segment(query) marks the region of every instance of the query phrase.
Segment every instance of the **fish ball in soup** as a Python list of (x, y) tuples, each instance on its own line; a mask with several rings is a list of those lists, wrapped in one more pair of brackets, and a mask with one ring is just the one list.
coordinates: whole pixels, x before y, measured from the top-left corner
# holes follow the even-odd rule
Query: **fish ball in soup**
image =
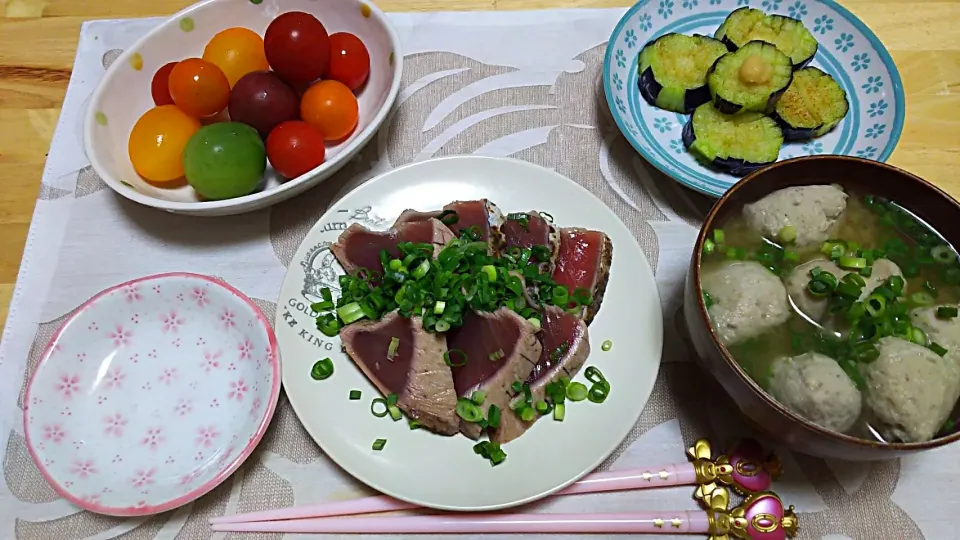
[[(865, 279), (866, 283), (858, 300), (862, 301), (868, 297), (876, 288), (883, 284), (889, 277), (896, 276), (904, 277), (898, 265), (886, 259), (878, 259), (873, 263), (871, 276)], [(903, 291), (906, 292), (906, 284)]]
[(953, 363), (941, 357), (926, 347), (895, 337), (885, 337), (879, 340), (879, 356), (875, 361), (861, 365), (860, 369), (865, 382), (864, 403), (870, 423), (887, 442), (921, 442), (931, 440), (947, 419), (955, 404), (958, 375)]
[(817, 268), (829, 273), (839, 280), (846, 272), (833, 262), (825, 259), (818, 258), (796, 267), (784, 280), (785, 286), (791, 300), (799, 311), (816, 322), (822, 321), (827, 313), (830, 299), (826, 296), (814, 296), (807, 287), (811, 280), (810, 272)]
[(770, 329), (783, 324), (789, 316), (789, 306), (785, 288), (777, 277), (758, 262), (750, 261), (732, 261), (721, 265), (703, 275), (701, 281), (702, 287), (710, 296), (712, 304), (707, 310), (721, 340), (727, 345), (733, 345), (757, 336)]
[(794, 357), (787, 357), (776, 360), (772, 367), (769, 389), (772, 396), (788, 408), (810, 421), (826, 429), (843, 432), (851, 428), (861, 414), (862, 398), (860, 392), (834, 359), (819, 353), (811, 352)]
[(847, 193), (831, 185), (816, 185), (785, 188), (774, 192), (755, 202), (744, 206), (742, 213), (751, 227), (766, 237), (774, 239), (779, 237), (784, 228), (791, 227), (796, 236), (793, 242), (798, 248), (821, 243), (828, 239), (839, 218), (846, 208)]
[(939, 308), (958, 308), (957, 304), (945, 304), (934, 306), (914, 309), (910, 315), (912, 324), (924, 331), (929, 339), (947, 349), (951, 355), (960, 355), (960, 317), (942, 318), (937, 315)]

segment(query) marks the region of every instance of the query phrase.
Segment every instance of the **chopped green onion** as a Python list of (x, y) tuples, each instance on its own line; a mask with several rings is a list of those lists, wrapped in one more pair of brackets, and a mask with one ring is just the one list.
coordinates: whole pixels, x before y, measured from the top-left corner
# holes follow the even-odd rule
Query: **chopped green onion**
[(488, 454), (488, 448), (491, 443), (487, 441), (481, 441), (473, 446), (473, 449), (476, 454), (486, 457)]
[(704, 241), (702, 251), (703, 255), (709, 255), (713, 254), (716, 248), (716, 245), (711, 239), (707, 238)]
[(601, 350), (604, 351), (608, 351), (612, 349), (613, 344), (611, 340), (605, 340), (601, 345)]
[(954, 306), (940, 306), (937, 310), (936, 317), (942, 319), (950, 319), (958, 317), (958, 308)]
[(467, 422), (472, 423), (480, 423), (483, 419), (483, 412), (471, 401), (467, 399), (459, 398), (455, 409), (458, 416)]
[(392, 406), (397, 404), (399, 399), (398, 395), (394, 393), (390, 393), (386, 398), (386, 402), (388, 406)]
[(518, 393), (522, 391), (523, 386), (523, 382), (521, 381), (514, 381), (511, 386), (512, 390), (516, 393)]
[(592, 383), (597, 384), (597, 383), (606, 382), (606, 380), (600, 370), (592, 366), (586, 368), (584, 374), (586, 379)]
[(351, 390), (349, 393), (349, 399), (352, 400), (357, 400), (361, 399), (362, 394), (360, 390)]
[(486, 265), (481, 267), (481, 271), (486, 275), (487, 281), (491, 282), (495, 282), (497, 277), (497, 273), (496, 268), (492, 265)]
[(927, 346), (927, 337), (924, 331), (917, 327), (912, 327), (910, 330), (910, 341), (911, 341), (919, 345)]
[(841, 250), (841, 255), (846, 252), (846, 248), (844, 242), (840, 241), (828, 241), (830, 240), (824, 242), (821, 246), (820, 252), (825, 255), (832, 256), (838, 249)]
[(457, 223), (459, 219), (457, 212), (452, 210), (445, 210), (440, 213), (436, 218), (449, 227)]
[(418, 266), (412, 273), (415, 279), (421, 279), (426, 276), (431, 268), (431, 264), (429, 260), (425, 260), (418, 265)]
[(442, 301), (438, 301), (435, 303), (434, 310), (434, 314), (439, 315), (441, 315), (444, 311), (446, 306), (446, 302)]
[(495, 429), (499, 427), (501, 419), (501, 411), (499, 407), (493, 404), (489, 406), (488, 412), (487, 423), (489, 427)]
[(567, 398), (574, 402), (582, 401), (588, 397), (588, 388), (584, 384), (577, 382), (571, 382), (566, 388), (565, 394)]
[(533, 317), (527, 319), (527, 320), (531, 325), (535, 327), (536, 331), (541, 329), (541, 324), (540, 319)]
[(863, 277), (871, 277), (872, 273), (872, 267), (868, 266), (859, 270), (859, 274)]
[(797, 238), (797, 229), (791, 225), (783, 226), (778, 233), (778, 237), (781, 242), (786, 243), (793, 243)]
[(542, 415), (542, 414), (546, 414), (550, 409), (550, 405), (545, 401), (540, 400), (535, 405), (536, 412)]
[(331, 301), (322, 301), (324, 302), (315, 303), (311, 304), (311, 311), (318, 312), (329, 311), (335, 308), (335, 304)]
[(326, 337), (333, 337), (337, 335), (341, 327), (339, 322), (336, 316), (331, 313), (317, 319), (317, 327)]
[(871, 318), (878, 318), (884, 314), (886, 306), (886, 298), (878, 294), (873, 294), (868, 297), (864, 303), (865, 309)]
[(725, 235), (723, 230), (721, 229), (715, 229), (713, 232), (713, 237), (714, 241), (718, 244), (722, 244), (724, 243)]
[(926, 306), (934, 304), (936, 300), (931, 294), (925, 291), (919, 291), (910, 295), (910, 300), (914, 305), (921, 306)]
[(441, 333), (447, 332), (451, 327), (450, 323), (445, 320), (438, 320), (435, 325), (436, 332)]
[(387, 360), (392, 362), (397, 353), (400, 344), (400, 340), (396, 337), (392, 337), (390, 342), (388, 346), (387, 356)]
[(927, 347), (934, 352), (939, 356), (944, 357), (948, 352), (948, 350), (937, 343), (933, 342)]
[(841, 256), (838, 263), (840, 267), (847, 269), (861, 269), (867, 267), (867, 260), (864, 258), (853, 257), (847, 256)]
[(402, 413), (400, 409), (395, 405), (389, 405), (388, 408), (388, 412), (391, 417), (394, 421), (399, 421), (402, 417)]
[(602, 403), (605, 401), (609, 394), (610, 389), (609, 384), (605, 382), (595, 384), (588, 390), (588, 400), (594, 403)]
[(949, 264), (954, 262), (958, 259), (956, 254), (949, 245), (939, 245), (931, 248), (930, 254), (934, 260), (936, 262), (940, 264)]
[(563, 421), (565, 416), (565, 404), (557, 404), (554, 409), (553, 417), (555, 421)]
[(731, 247), (726, 250), (726, 257), (730, 259), (742, 260), (746, 258), (746, 251), (742, 248)]
[(375, 451), (380, 451), (384, 448), (387, 441), (386, 439), (376, 439), (373, 443), (371, 448)]
[(413, 430), (420, 429), (422, 425), (418, 420), (414, 419), (408, 419), (408, 425), (410, 430)]
[(816, 297), (822, 297), (828, 295), (832, 290), (824, 281), (818, 280), (811, 280), (807, 286), (807, 291), (812, 295)]
[(486, 396), (486, 392), (477, 390), (473, 392), (470, 399), (475, 405), (482, 405)]
[(568, 304), (569, 300), (569, 293), (567, 287), (560, 285), (553, 289), (552, 294), (552, 304), (559, 306), (564, 306)]
[[(467, 355), (463, 350), (459, 349), (452, 349), (445, 352), (443, 356), (446, 365), (453, 367), (460, 367), (467, 364), (468, 359)], [(456, 354), (459, 358), (459, 362), (452, 357)]]
[(337, 309), (337, 313), (341, 320), (343, 320), (344, 324), (350, 324), (365, 317), (365, 315), (358, 302), (352, 302)]
[(785, 250), (783, 256), (783, 261), (790, 264), (795, 264), (799, 262), (799, 255), (797, 252), (790, 250)]
[(330, 358), (323, 358), (315, 363), (312, 367), (311, 372), (311, 377), (315, 380), (324, 380), (330, 377), (334, 371), (334, 364)]
[(489, 354), (489, 359), (492, 361), (498, 361), (504, 358), (505, 354), (502, 349), (499, 349), (493, 353)]
[[(384, 398), (376, 398), (372, 400), (370, 409), (372, 414), (376, 417), (379, 418), (385, 417), (389, 411), (389, 406), (387, 402)], [(382, 405), (383, 407), (382, 411), (378, 411), (376, 407), (378, 405)]]
[(708, 292), (704, 290), (702, 293), (702, 295), (705, 307), (708, 309), (714, 304), (712, 297), (710, 296)]
[(522, 421), (526, 422), (530, 422), (535, 419), (536, 413), (533, 407), (527, 406), (520, 411), (520, 417)]

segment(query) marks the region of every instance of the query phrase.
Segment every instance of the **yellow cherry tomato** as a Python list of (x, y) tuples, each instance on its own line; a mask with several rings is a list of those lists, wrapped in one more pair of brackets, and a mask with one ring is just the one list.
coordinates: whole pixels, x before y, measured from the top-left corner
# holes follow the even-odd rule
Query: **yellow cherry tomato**
[(218, 66), (226, 74), (231, 89), (241, 77), (253, 71), (263, 71), (270, 68), (265, 54), (264, 41), (258, 34), (246, 28), (234, 27), (222, 31), (215, 35), (207, 45), (204, 50), (202, 58)]
[(199, 120), (188, 115), (174, 105), (164, 105), (149, 110), (137, 121), (130, 134), (128, 142), (128, 153), (135, 170), (145, 179), (152, 182), (161, 183), (171, 182), (184, 176), (183, 151), (188, 141), (201, 127)]

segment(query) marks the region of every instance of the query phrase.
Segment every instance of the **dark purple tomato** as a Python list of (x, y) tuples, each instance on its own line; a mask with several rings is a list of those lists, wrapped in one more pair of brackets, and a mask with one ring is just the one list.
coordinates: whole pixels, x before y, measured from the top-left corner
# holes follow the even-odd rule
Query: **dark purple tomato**
[(259, 71), (247, 74), (239, 79), (231, 92), (229, 110), (231, 120), (244, 123), (254, 127), (265, 139), (274, 127), (286, 121), (299, 119), (299, 100), (295, 91), (272, 72)]

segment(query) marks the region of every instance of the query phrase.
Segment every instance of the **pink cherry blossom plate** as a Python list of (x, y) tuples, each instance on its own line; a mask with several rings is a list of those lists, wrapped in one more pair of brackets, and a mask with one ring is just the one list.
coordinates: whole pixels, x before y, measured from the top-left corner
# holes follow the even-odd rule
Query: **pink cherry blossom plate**
[(132, 516), (158, 513), (184, 505), (215, 488), (241, 465), (260, 441), (273, 415), (280, 388), (280, 364), (275, 336), (266, 318), (248, 297), (220, 280), (195, 274), (167, 273), (138, 279), (104, 290), (75, 311), (51, 339), (28, 386), (24, 400), (24, 426), (28, 450), (44, 477), (63, 497), (85, 509), (107, 515)]

